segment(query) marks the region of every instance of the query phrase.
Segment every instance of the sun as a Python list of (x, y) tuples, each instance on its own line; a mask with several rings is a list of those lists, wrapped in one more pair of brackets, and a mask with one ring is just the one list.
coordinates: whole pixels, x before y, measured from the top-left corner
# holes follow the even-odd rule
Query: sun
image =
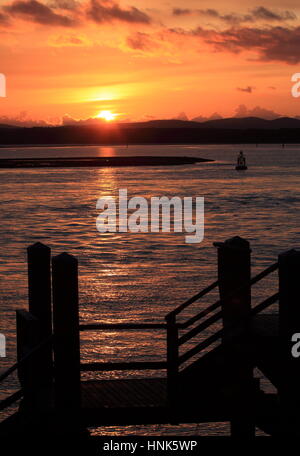
[(106, 110), (103, 110), (99, 112), (99, 114), (95, 117), (103, 119), (109, 122), (110, 121), (114, 120), (116, 116), (116, 114), (115, 114), (110, 111)]

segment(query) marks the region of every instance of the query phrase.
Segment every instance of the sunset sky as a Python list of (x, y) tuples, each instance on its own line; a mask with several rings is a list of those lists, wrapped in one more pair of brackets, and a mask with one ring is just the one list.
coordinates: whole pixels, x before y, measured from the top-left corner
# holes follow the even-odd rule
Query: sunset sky
[(180, 0), (167, 1), (125, 0), (0, 0), (0, 72), (7, 77), (7, 98), (0, 98), (0, 121), (28, 125), (35, 123), (71, 123), (75, 120), (94, 118), (102, 111), (110, 111), (118, 121), (137, 121), (158, 118), (205, 118), (255, 115), (270, 118), (280, 115), (300, 116), (300, 98), (291, 97), (291, 75), (300, 71), (300, 4), (294, 0), (279, 1), (270, 0), (257, 3), (252, 1)]

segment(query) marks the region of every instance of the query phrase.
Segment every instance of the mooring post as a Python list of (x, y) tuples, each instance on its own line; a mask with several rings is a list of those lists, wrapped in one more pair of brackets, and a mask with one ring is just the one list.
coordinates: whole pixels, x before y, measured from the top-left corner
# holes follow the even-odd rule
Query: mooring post
[[(32, 245), (27, 248), (28, 267), (28, 285), (29, 307), (29, 312), (38, 319), (40, 331), (38, 337), (38, 343), (51, 338), (52, 332), (51, 290), (51, 272), (50, 268), (51, 254), (51, 249), (45, 245), (39, 242)], [(39, 363), (39, 384), (44, 385), (48, 385), (52, 383), (53, 366), (52, 349), (51, 342), (49, 339), (49, 343), (44, 346), (42, 350), (36, 355)]]
[[(19, 308), (16, 312), (17, 344), (17, 361), (20, 362), (25, 357), (29, 355), (31, 351), (37, 347), (39, 343), (40, 331), (40, 327), (38, 319), (29, 312)], [(32, 355), (18, 367), (18, 377), (24, 392), (24, 404), (27, 412), (33, 411), (36, 406), (36, 399), (37, 389), (40, 384), (40, 374), (39, 353), (37, 352)]]
[(80, 381), (80, 347), (79, 324), (78, 283), (78, 263), (76, 258), (66, 253), (62, 253), (52, 259), (53, 312), (54, 348), (54, 368), (55, 390), (55, 406), (61, 417), (68, 416), (69, 423), (74, 424), (78, 418), (81, 404)]
[(167, 399), (169, 408), (174, 410), (176, 402), (178, 389), (178, 363), (179, 359), (178, 338), (178, 328), (176, 322), (176, 316), (171, 313), (166, 317), (167, 327)]
[(254, 426), (251, 410), (251, 401), (254, 389), (253, 369), (245, 348), (247, 341), (247, 325), (246, 321), (251, 309), (251, 288), (250, 284), (251, 274), (251, 252), (250, 245), (248, 241), (239, 237), (234, 237), (222, 243), (214, 243), (218, 248), (218, 277), (220, 298), (222, 302), (223, 327), (224, 331), (223, 342), (227, 347), (225, 353), (225, 359), (227, 370), (227, 381), (231, 397), (234, 402), (232, 409), (235, 416), (231, 421), (231, 436), (238, 438), (253, 438), (255, 435), (255, 424)]
[(280, 361), (281, 365), (280, 369), (281, 377), (279, 380), (280, 385), (278, 389), (281, 407), (282, 432), (288, 434), (299, 435), (300, 384), (300, 348), (297, 350), (291, 350), (296, 343), (300, 341), (300, 250), (291, 250), (281, 254), (278, 258), (279, 268), (279, 323)]

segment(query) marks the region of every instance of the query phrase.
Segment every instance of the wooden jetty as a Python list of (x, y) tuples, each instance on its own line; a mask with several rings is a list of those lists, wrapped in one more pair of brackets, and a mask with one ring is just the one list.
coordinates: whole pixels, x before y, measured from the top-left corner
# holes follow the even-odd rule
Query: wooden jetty
[[(298, 435), (300, 391), (300, 359), (291, 356), (292, 334), (300, 332), (300, 251), (293, 250), (280, 254), (277, 262), (251, 278), (250, 245), (246, 240), (236, 237), (216, 245), (218, 254), (218, 279), (210, 285), (170, 312), (163, 322), (125, 324), (79, 323), (78, 280), (78, 267), (76, 258), (65, 253), (53, 257), (51, 267), (51, 252), (47, 246), (38, 243), (28, 247), (29, 310), (17, 310), (17, 363), (0, 376), (0, 383), (17, 370), (21, 389), (0, 402), (0, 411), (22, 398), (18, 411), (0, 423), (0, 434), (41, 433), (52, 435), (69, 432), (74, 435), (83, 435), (87, 427), (110, 425), (141, 425), (165, 423), (175, 424), (225, 421), (231, 423), (231, 436), (237, 438), (254, 439), (256, 426), (272, 436)], [(126, 331), (131, 330), (164, 331), (166, 335), (166, 361), (160, 362), (82, 363), (80, 357), (80, 332), (96, 330)], [(154, 378), (144, 375), (142, 379), (129, 378), (83, 381), (80, 372), (94, 371), (135, 370), (145, 371), (166, 369), (166, 376)], [(251, 304), (251, 287), (273, 273), (278, 273), (279, 287), (254, 308)], [(215, 289), (219, 289), (219, 299), (184, 322), (177, 320), (182, 311)], [(254, 378), (253, 370), (256, 366), (277, 389), (277, 393), (267, 394), (260, 389), (259, 379)], [(217, 322), (222, 322), (222, 327), (191, 347), (191, 340)], [(278, 301), (280, 312), (271, 314), (261, 313)], [(190, 348), (184, 349), (188, 341)]]

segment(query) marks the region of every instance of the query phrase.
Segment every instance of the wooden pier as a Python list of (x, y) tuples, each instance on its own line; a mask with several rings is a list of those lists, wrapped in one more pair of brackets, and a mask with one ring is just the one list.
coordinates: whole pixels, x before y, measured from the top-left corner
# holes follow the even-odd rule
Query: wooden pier
[[(0, 376), (0, 383), (17, 370), (21, 389), (0, 402), (0, 412), (22, 398), (18, 411), (0, 423), (0, 435), (30, 433), (83, 435), (89, 426), (198, 423), (203, 422), (231, 422), (231, 437), (254, 439), (256, 426), (272, 436), (298, 435), (300, 392), (300, 358), (293, 358), (291, 352), (293, 334), (300, 332), (300, 251), (293, 250), (280, 254), (277, 262), (251, 278), (251, 250), (248, 241), (235, 237), (216, 245), (218, 256), (218, 280), (167, 314), (164, 322), (119, 324), (79, 323), (78, 278), (77, 259), (65, 253), (52, 258), (49, 247), (39, 243), (28, 247), (29, 310), (17, 310), (17, 363)], [(166, 360), (161, 362), (82, 363), (80, 357), (80, 332), (93, 330), (132, 331), (163, 331), (166, 335)], [(81, 372), (143, 370), (166, 370), (166, 377), (134, 379), (81, 380)], [(254, 308), (251, 303), (251, 287), (273, 273), (278, 274), (278, 288)], [(192, 304), (199, 301), (214, 289), (219, 289), (219, 300), (184, 321), (178, 319), (179, 315)], [(267, 394), (261, 390), (259, 381), (252, 373), (256, 366), (277, 389), (277, 393)], [(191, 343), (194, 338), (217, 322), (222, 322), (222, 327), (200, 342)], [(279, 301), (279, 312), (270, 314), (261, 313)], [(190, 348), (185, 349), (187, 341)]]

